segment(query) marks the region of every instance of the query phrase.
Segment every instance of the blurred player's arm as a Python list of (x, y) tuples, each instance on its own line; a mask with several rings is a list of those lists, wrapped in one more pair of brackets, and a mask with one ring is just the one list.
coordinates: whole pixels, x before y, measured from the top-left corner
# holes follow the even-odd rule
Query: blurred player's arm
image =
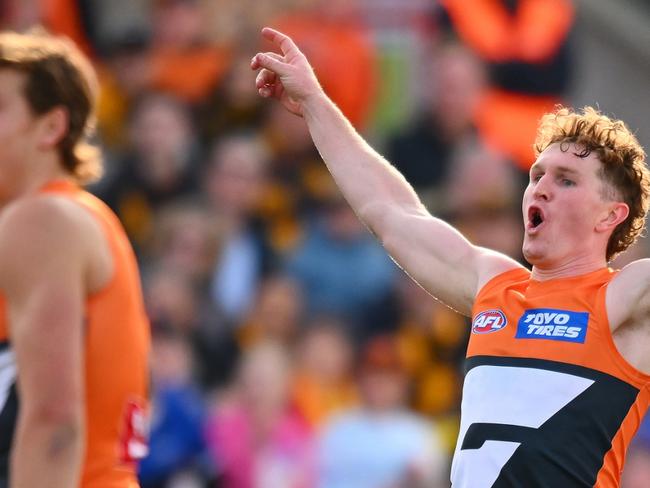
[(251, 67), (260, 70), (255, 83), (261, 96), (277, 98), (289, 111), (304, 117), (316, 146), (345, 197), (360, 218), (379, 239), (398, 264), (424, 288), (439, 299), (462, 313), (469, 315), (476, 295), (481, 286), (496, 274), (519, 265), (508, 257), (470, 244), (456, 229), (429, 214), (411, 186), (397, 170), (369, 146), (322, 91), (307, 60), (289, 38), (271, 29), (264, 29), (263, 35), (280, 48), (283, 54), (263, 53), (254, 56)]
[(72, 221), (57, 202), (46, 198), (36, 198), (19, 203), (5, 210), (0, 225), (0, 285), (7, 301), (11, 345), (15, 355), (18, 372), (17, 388), (20, 401), (18, 420), (13, 442), (10, 472), (11, 488), (41, 487), (62, 488), (78, 486), (84, 449), (83, 360), (83, 316), (84, 312), (86, 269), (83, 247), (85, 239), (76, 223)]
[[(629, 263), (616, 275), (608, 287), (606, 297), (606, 303), (610, 327), (615, 330), (622, 325), (631, 323), (636, 324), (647, 324), (650, 328), (650, 258), (644, 258)], [(640, 341), (637, 346), (644, 347), (646, 351), (650, 346)], [(650, 369), (650, 356), (645, 362)]]

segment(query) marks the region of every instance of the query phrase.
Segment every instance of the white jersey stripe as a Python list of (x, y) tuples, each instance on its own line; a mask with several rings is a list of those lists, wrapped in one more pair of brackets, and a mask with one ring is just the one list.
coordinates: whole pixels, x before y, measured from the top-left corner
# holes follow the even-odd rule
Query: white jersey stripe
[(9, 394), (10, 389), (16, 379), (16, 368), (14, 354), (11, 349), (6, 349), (0, 353), (0, 412), (3, 410)]
[(485, 423), (511, 425), (537, 429), (545, 422), (593, 384), (595, 380), (561, 372), (525, 367), (483, 365), (471, 369), (467, 375), (463, 386), (462, 418), (458, 440), (452, 466), (451, 479), (454, 488), (488, 488), (493, 485), (502, 468), (521, 444), (514, 442), (488, 440), (478, 449), (460, 449), (468, 429), (472, 424)]

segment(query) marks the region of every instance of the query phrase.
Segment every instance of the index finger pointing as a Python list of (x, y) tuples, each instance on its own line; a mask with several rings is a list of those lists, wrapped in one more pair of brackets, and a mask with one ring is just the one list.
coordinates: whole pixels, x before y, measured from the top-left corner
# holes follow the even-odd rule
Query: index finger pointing
[(284, 55), (291, 54), (295, 54), (299, 52), (298, 48), (289, 36), (269, 27), (262, 28), (262, 35), (267, 39), (271, 41), (275, 45), (279, 47)]

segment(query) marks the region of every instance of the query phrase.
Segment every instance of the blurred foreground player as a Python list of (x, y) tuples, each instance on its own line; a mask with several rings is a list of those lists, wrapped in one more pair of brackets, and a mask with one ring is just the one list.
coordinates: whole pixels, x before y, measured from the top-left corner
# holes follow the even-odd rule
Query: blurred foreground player
[(43, 34), (24, 35), (0, 33), (0, 463), (0, 486), (19, 488), (48, 487), (136, 488), (135, 461), (147, 452), (144, 431), (147, 404), (149, 336), (134, 255), (119, 222), (103, 203), (81, 189), (79, 185), (91, 181), (102, 170), (98, 154), (85, 140), (93, 122), (94, 78), (89, 64), (68, 41)]
[(525, 231), (523, 254), (532, 266), (532, 272), (504, 255), (470, 244), (456, 229), (430, 215), (403, 176), (366, 144), (322, 91), (306, 59), (289, 37), (267, 28), (262, 32), (283, 54), (261, 53), (252, 58), (252, 69), (260, 69), (256, 82), (260, 96), (278, 98), (288, 110), (304, 117), (317, 148), (351, 206), (406, 272), (430, 293), (458, 311), (473, 318), (463, 393), (461, 426), (451, 474), (453, 488), (516, 487), (587, 487), (612, 488), (618, 486), (627, 447), (650, 402), (650, 260), (639, 260), (616, 272), (608, 268), (608, 261), (632, 244), (643, 228), (650, 190), (650, 178), (642, 148), (622, 122), (610, 119), (589, 108), (578, 114), (563, 108), (543, 118), (535, 145), (537, 155), (522, 202)]

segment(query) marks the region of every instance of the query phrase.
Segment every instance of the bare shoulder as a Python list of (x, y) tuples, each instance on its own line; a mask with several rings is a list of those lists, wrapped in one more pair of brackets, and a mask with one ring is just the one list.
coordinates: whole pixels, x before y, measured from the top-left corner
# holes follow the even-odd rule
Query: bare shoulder
[(31, 197), (23, 198), (9, 205), (0, 215), (0, 233), (2, 240), (11, 243), (16, 241), (39, 237), (54, 242), (59, 239), (68, 241), (69, 245), (74, 245), (70, 238), (85, 235), (89, 228), (95, 227), (92, 217), (81, 206), (67, 198), (56, 195), (38, 195)]
[(499, 252), (489, 249), (480, 247), (478, 248), (479, 259), (479, 265), (478, 266), (479, 272), (477, 288), (477, 293), (492, 279), (501, 274), (516, 269), (526, 270), (524, 266), (512, 258)]
[(607, 308), (611, 327), (615, 329), (620, 325), (635, 317), (640, 317), (650, 313), (650, 259), (640, 259), (627, 265), (617, 274), (608, 287), (606, 297)]
[(497, 275), (514, 268), (521, 267), (516, 261), (500, 253), (474, 245), (461, 234), (459, 230), (443, 220), (433, 216), (423, 207), (403, 207), (383, 202), (373, 207), (372, 212), (375, 216), (371, 219), (376, 223), (374, 230), (390, 255), (406, 273), (434, 297), (460, 313), (469, 316), (478, 293), (482, 286)]
[(54, 195), (37, 195), (18, 200), (4, 209), (0, 215), (0, 286), (21, 279), (29, 279), (30, 275), (43, 273), (56, 268), (83, 266), (93, 241), (99, 237), (97, 226), (90, 215), (77, 204), (66, 198)]

